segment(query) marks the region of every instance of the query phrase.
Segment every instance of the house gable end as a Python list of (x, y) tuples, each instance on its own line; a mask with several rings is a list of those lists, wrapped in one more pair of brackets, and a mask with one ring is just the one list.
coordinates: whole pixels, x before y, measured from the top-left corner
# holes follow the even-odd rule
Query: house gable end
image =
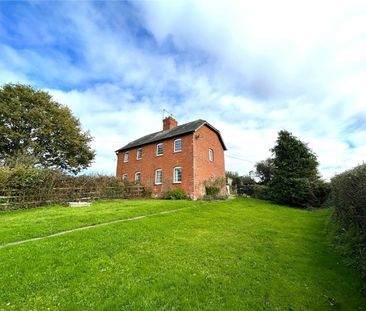
[(214, 132), (215, 132), (221, 144), (224, 151), (228, 150), (227, 149), (225, 144), (222, 138), (220, 131), (218, 130), (210, 124), (207, 122), (206, 122), (203, 124), (194, 131), (197, 132), (201, 127), (206, 126)]

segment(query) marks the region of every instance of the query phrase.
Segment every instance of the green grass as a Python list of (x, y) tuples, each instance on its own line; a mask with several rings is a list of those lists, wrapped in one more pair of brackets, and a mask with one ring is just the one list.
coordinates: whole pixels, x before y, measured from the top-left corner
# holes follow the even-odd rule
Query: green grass
[(102, 223), (118, 219), (122, 219), (134, 217), (140, 215), (146, 215), (162, 211), (200, 204), (204, 202), (176, 201), (165, 201), (157, 203), (159, 201), (147, 200), (143, 201), (139, 200), (126, 200), (124, 201), (96, 202), (90, 207), (70, 207), (58, 206), (6, 212), (0, 212), (0, 245), (3, 244), (29, 238), (43, 236), (57, 232), (87, 225)]
[(75, 208), (53, 207), (14, 212), (0, 213), (0, 244), (45, 235), (80, 226), (191, 206), (194, 207), (173, 213), (150, 217), (134, 221), (114, 224), (0, 249), (0, 310), (217, 310), (366, 310), (366, 300), (360, 296), (361, 281), (357, 273), (342, 264), (342, 260), (333, 250), (327, 237), (326, 226), (330, 210), (305, 211), (279, 206), (253, 199), (240, 199), (223, 202), (160, 201), (120, 201), (97, 203), (90, 207)]

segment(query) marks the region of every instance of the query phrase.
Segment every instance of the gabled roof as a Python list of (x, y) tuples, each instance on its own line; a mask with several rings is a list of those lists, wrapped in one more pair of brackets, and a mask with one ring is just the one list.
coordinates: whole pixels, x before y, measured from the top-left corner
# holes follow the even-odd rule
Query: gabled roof
[(187, 134), (194, 132), (199, 128), (204, 125), (208, 126), (211, 129), (216, 133), (221, 143), (224, 150), (227, 150), (222, 138), (220, 132), (206, 121), (201, 119), (199, 119), (194, 121), (186, 123), (171, 129), (165, 131), (161, 131), (150, 134), (142, 137), (138, 139), (131, 142), (115, 151), (117, 152), (152, 143), (182, 135)]

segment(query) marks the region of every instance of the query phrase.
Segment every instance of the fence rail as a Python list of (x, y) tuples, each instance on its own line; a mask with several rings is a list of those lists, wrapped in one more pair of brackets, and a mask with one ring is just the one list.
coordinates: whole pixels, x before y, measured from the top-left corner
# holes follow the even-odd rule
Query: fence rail
[(34, 189), (27, 188), (17, 189), (0, 189), (0, 210), (9, 210), (55, 204), (64, 204), (73, 201), (87, 201), (113, 199), (142, 198), (145, 194), (145, 190), (143, 186), (139, 185), (130, 185), (125, 187), (76, 187), (64, 188)]

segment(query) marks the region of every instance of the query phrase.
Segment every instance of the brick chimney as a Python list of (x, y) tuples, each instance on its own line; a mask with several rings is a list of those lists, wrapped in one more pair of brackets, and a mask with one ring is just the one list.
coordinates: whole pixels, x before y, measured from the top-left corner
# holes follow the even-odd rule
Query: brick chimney
[(163, 131), (164, 131), (177, 127), (178, 123), (172, 116), (169, 116), (163, 119)]

